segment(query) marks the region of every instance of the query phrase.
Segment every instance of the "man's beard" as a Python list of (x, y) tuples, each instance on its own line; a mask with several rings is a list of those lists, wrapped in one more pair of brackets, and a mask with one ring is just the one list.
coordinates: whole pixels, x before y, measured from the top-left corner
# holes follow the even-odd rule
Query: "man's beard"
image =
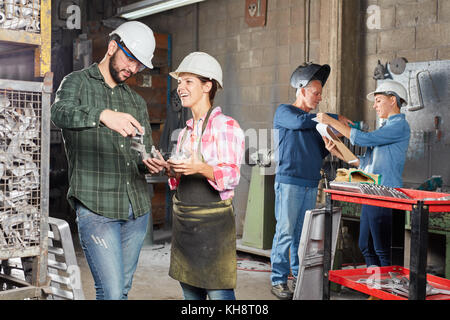
[(116, 65), (115, 60), (116, 62), (116, 57), (117, 51), (111, 58), (109, 62), (109, 70), (110, 74), (114, 81), (118, 84), (125, 82), (128, 78), (128, 77), (124, 79), (125, 80), (120, 79), (119, 74), (122, 70), (119, 70), (118, 72)]

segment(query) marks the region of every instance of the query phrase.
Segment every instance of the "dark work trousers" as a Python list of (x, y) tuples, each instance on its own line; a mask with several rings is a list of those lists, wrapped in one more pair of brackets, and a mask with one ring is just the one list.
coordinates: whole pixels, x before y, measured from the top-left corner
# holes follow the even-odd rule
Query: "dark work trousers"
[(360, 221), (360, 225), (359, 246), (365, 260), (367, 266), (388, 266), (391, 264), (390, 257), (392, 214), (392, 209), (388, 208), (365, 205), (362, 205), (362, 211)]

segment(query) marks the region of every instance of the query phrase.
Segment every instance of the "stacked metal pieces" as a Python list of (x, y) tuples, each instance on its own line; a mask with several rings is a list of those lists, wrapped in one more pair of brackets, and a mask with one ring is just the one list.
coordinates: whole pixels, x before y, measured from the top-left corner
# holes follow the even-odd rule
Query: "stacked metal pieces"
[(364, 194), (374, 195), (386, 197), (390, 197), (404, 199), (411, 199), (407, 195), (397, 189), (380, 185), (368, 184), (362, 183), (342, 182), (338, 182), (332, 181), (334, 182), (330, 182), (330, 188), (333, 189), (339, 190), (359, 193)]
[[(406, 297), (410, 296), (409, 295), (409, 291), (410, 283), (409, 279), (400, 273), (393, 272), (389, 272), (389, 278), (381, 278), (381, 275), (377, 275), (366, 278), (362, 278), (356, 281), (359, 283), (365, 284), (369, 287), (375, 289), (387, 291), (387, 292)], [(450, 290), (446, 290), (433, 287), (430, 283), (426, 282), (426, 296), (441, 294), (446, 295), (450, 295)]]
[(40, 0), (0, 0), (0, 28), (6, 29), (21, 30), (26, 30), (27, 32), (31, 32), (38, 33), (40, 30)]
[(39, 106), (40, 101), (32, 102), (34, 98), (30, 98), (30, 94), (4, 93), (0, 92), (0, 249), (23, 248), (39, 244), (40, 200), (40, 173), (39, 169), (40, 163), (40, 118), (35, 109), (35, 105)]

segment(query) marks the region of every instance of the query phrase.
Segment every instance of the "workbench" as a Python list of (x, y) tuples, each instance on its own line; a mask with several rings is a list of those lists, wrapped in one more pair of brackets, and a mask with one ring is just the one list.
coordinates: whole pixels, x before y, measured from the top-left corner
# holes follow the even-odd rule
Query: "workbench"
[(330, 280), (337, 279), (329, 276), (331, 272), (334, 276), (338, 275), (340, 271), (331, 271), (331, 236), (332, 224), (331, 213), (333, 209), (333, 202), (338, 201), (385, 207), (393, 209), (393, 214), (392, 229), (395, 230), (391, 249), (393, 266), (397, 265), (403, 265), (403, 246), (405, 226), (405, 211), (411, 211), (411, 217), (410, 270), (408, 270), (409, 278), (409, 300), (424, 300), (427, 298), (426, 293), (426, 288), (427, 276), (426, 271), (427, 255), (428, 235), (429, 213), (434, 212), (446, 213), (450, 212), (450, 200), (442, 200), (439, 198), (446, 198), (450, 196), (449, 194), (408, 189), (396, 188), (396, 190), (400, 191), (407, 195), (409, 199), (375, 195), (346, 191), (330, 189), (325, 189), (326, 199), (325, 231), (324, 250), (323, 300), (328, 300), (330, 297)]

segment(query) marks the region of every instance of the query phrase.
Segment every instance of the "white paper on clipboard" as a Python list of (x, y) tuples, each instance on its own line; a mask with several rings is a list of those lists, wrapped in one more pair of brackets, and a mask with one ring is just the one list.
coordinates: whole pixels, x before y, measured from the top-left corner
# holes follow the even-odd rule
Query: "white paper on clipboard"
[(330, 134), (327, 129), (329, 128), (329, 126), (325, 124), (321, 123), (318, 123), (316, 126), (317, 131), (322, 135), (320, 136), (325, 136), (327, 138), (331, 140), (333, 140), (332, 136)]
[[(318, 123), (316, 126), (317, 131), (323, 136), (335, 142), (337, 148), (341, 153), (343, 155), (344, 159), (347, 163), (353, 163), (357, 161), (358, 161), (357, 157), (346, 147), (338, 137), (339, 132), (330, 126), (322, 123)], [(316, 118), (311, 119), (317, 122), (317, 118)]]

